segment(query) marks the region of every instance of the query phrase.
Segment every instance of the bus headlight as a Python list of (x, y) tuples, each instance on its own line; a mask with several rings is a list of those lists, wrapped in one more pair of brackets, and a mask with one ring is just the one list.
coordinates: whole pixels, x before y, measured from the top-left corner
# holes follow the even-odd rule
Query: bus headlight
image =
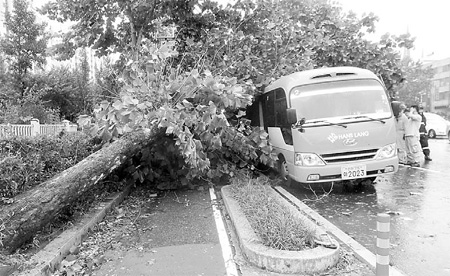
[(317, 155), (313, 153), (295, 153), (294, 164), (296, 166), (324, 166), (325, 164), (323, 160)]
[(392, 143), (383, 147), (378, 150), (376, 156), (375, 154), (375, 159), (384, 159), (394, 157), (396, 154), (396, 143)]

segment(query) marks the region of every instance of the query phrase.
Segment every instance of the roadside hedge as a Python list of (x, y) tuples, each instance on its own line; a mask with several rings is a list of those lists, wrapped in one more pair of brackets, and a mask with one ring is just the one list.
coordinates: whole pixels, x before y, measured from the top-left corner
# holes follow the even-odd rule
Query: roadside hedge
[(98, 141), (81, 132), (77, 132), (52, 136), (22, 137), (13, 136), (5, 138), (0, 138), (0, 204), (8, 202), (11, 198), (32, 187), (50, 178), (60, 172), (72, 166), (91, 154), (101, 147)]

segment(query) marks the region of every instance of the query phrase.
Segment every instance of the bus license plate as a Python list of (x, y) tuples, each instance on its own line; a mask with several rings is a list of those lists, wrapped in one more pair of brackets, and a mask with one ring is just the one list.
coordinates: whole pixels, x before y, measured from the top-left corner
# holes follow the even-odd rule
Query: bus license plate
[(341, 169), (341, 175), (342, 179), (352, 179), (364, 177), (367, 175), (366, 172), (366, 165), (353, 165), (349, 166), (342, 166)]

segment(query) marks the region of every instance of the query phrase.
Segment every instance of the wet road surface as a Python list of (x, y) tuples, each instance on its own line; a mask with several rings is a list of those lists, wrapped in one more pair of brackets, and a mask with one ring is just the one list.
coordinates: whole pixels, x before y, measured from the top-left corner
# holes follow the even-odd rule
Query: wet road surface
[(330, 183), (314, 186), (312, 190), (308, 185), (295, 185), (285, 188), (367, 248), (375, 254), (376, 230), (376, 217), (378, 213), (389, 213), (391, 217), (391, 263), (409, 275), (413, 276), (434, 275), (450, 276), (450, 144), (447, 139), (429, 140), (433, 161), (427, 163), (423, 162), (421, 168), (413, 168), (401, 165), (397, 173), (384, 177), (379, 177), (376, 184), (363, 186), (360, 190), (349, 189), (339, 184)]

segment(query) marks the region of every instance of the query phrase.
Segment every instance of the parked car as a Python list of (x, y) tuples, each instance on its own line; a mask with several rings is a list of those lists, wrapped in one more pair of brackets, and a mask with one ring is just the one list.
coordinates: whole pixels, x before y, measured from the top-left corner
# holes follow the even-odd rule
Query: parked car
[(426, 116), (427, 121), (426, 130), (427, 128), (429, 138), (437, 138), (439, 137), (446, 138), (450, 139), (450, 121), (447, 120), (439, 115), (434, 113), (424, 112), (425, 118)]

